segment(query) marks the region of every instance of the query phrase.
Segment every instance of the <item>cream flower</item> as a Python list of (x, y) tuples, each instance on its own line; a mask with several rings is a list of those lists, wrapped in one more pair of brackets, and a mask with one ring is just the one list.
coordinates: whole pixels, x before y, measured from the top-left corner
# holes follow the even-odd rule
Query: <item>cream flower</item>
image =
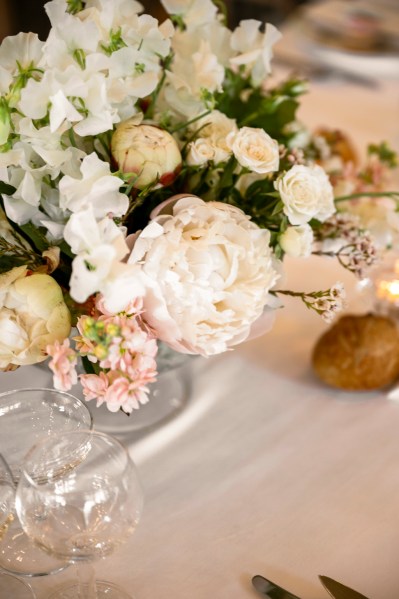
[(270, 245), (270, 233), (264, 229), (259, 229), (239, 208), (217, 202), (205, 202), (194, 195), (175, 201), (172, 215), (159, 215), (145, 228), (136, 240), (129, 262), (141, 264), (147, 279), (147, 290), (144, 299), (144, 317), (160, 339), (179, 351), (207, 355), (217, 354), (242, 341), (248, 336), (251, 325), (261, 314), (268, 301), (268, 293), (278, 277)]
[(214, 21), (217, 10), (216, 5), (210, 0), (161, 0), (161, 2), (169, 14), (175, 14), (182, 17), (187, 27), (197, 28), (207, 23)]
[(312, 250), (313, 236), (313, 232), (311, 228), (308, 224), (288, 227), (284, 233), (281, 236), (279, 240), (280, 245), (286, 254), (292, 257), (302, 258), (309, 257)]
[(269, 173), (278, 170), (279, 164), (279, 153), (278, 142), (269, 136), (263, 129), (247, 127), (243, 127), (236, 133), (233, 132), (228, 135), (226, 142), (241, 166), (248, 168), (253, 172), (261, 174)]
[(194, 165), (201, 165), (211, 160), (218, 163), (227, 161), (231, 155), (231, 150), (228, 146), (226, 140), (227, 136), (231, 133), (237, 133), (238, 129), (235, 120), (229, 118), (218, 110), (214, 110), (208, 115), (198, 120), (191, 128), (193, 132), (198, 131), (199, 137), (194, 141), (188, 144), (188, 148), (187, 163)]
[(294, 225), (302, 225), (314, 218), (322, 222), (331, 216), (335, 211), (333, 189), (328, 177), (324, 170), (319, 166), (295, 165), (282, 176), (278, 178), (274, 185), (280, 194), (284, 205), (284, 212), (288, 217), (290, 223)]
[(68, 336), (71, 328), (69, 311), (64, 301), (61, 289), (54, 279), (48, 275), (35, 273), (28, 277), (26, 266), (20, 266), (0, 275), (0, 368), (5, 369), (11, 365), (17, 366), (37, 363), (46, 359), (45, 350), (46, 346), (53, 343), (57, 340), (61, 341)]
[(231, 36), (231, 47), (236, 51), (237, 55), (229, 60), (231, 65), (238, 68), (244, 66), (248, 74), (251, 74), (252, 81), (254, 85), (260, 85), (271, 71), (272, 47), (281, 37), (281, 33), (269, 22), (266, 26), (265, 34), (260, 31), (262, 24), (260, 21), (250, 19), (241, 21)]
[(92, 153), (84, 158), (81, 165), (81, 178), (77, 179), (68, 175), (64, 176), (60, 181), (59, 185), (60, 195), (60, 205), (63, 210), (67, 209), (73, 212), (79, 212), (90, 207), (93, 209), (96, 218), (102, 218), (111, 213), (116, 216), (120, 216), (124, 214), (128, 207), (129, 201), (126, 195), (119, 192), (119, 189), (123, 183), (121, 179), (111, 174), (109, 164), (100, 160), (96, 154)]
[(396, 203), (390, 198), (379, 198), (374, 197), (370, 198), (362, 198), (359, 200), (353, 200), (345, 203), (345, 211), (358, 217), (361, 227), (368, 230), (372, 236), (374, 241), (379, 249), (383, 249), (398, 243), (399, 237), (399, 216), (396, 210)]
[(134, 118), (118, 126), (112, 138), (111, 145), (112, 155), (121, 172), (137, 174), (137, 178), (132, 181), (134, 187), (140, 189), (144, 188), (152, 183), (156, 183), (158, 187), (172, 183), (181, 165), (182, 159), (176, 140), (167, 131), (151, 125), (141, 124), (137, 125)]

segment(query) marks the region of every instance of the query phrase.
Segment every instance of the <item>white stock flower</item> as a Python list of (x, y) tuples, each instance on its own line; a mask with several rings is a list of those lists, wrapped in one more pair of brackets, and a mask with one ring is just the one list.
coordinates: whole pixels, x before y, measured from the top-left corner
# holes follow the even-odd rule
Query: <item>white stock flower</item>
[(143, 295), (144, 289), (142, 281), (143, 277), (140, 267), (136, 265), (128, 265), (123, 262), (129, 251), (124, 234), (124, 230), (119, 227), (110, 218), (105, 218), (97, 223), (92, 208), (87, 209), (72, 215), (65, 227), (64, 238), (70, 245), (75, 257), (72, 264), (72, 273), (70, 281), (70, 292), (73, 299), (78, 302), (84, 302), (91, 295), (97, 292), (102, 292), (108, 311), (115, 313), (122, 311), (135, 297)]
[(160, 339), (179, 351), (207, 355), (219, 353), (247, 338), (251, 325), (261, 314), (268, 301), (268, 293), (278, 278), (270, 242), (270, 233), (250, 221), (248, 216), (239, 209), (230, 205), (217, 202), (205, 202), (194, 195), (177, 200), (173, 207), (173, 215), (159, 215), (141, 232), (136, 241), (128, 263), (140, 264), (147, 279), (147, 289), (144, 301), (144, 317)]
[(279, 164), (279, 151), (278, 142), (269, 136), (263, 129), (247, 127), (243, 127), (236, 133), (232, 132), (228, 136), (226, 141), (228, 146), (241, 166), (245, 167), (258, 174), (266, 174), (278, 170)]
[(214, 21), (217, 13), (217, 6), (210, 0), (161, 0), (161, 3), (169, 14), (178, 15), (182, 17), (188, 29), (200, 27), (202, 25)]
[(28, 365), (46, 360), (45, 347), (57, 340), (61, 341), (68, 336), (71, 327), (69, 311), (64, 301), (61, 289), (55, 280), (48, 275), (35, 273), (27, 277), (27, 269), (24, 265), (0, 274), (0, 370), (11, 366)]
[(289, 226), (284, 233), (280, 236), (279, 243), (284, 252), (289, 256), (299, 258), (305, 258), (310, 256), (312, 251), (313, 237), (313, 232), (309, 224), (303, 224), (305, 225), (293, 226)]
[(294, 165), (293, 167), (278, 178), (274, 185), (277, 190), (280, 194), (284, 207), (284, 212), (287, 216), (290, 223), (294, 225), (302, 225), (314, 218), (322, 222), (331, 216), (336, 211), (334, 201), (333, 189), (328, 177), (324, 170), (318, 165), (311, 166), (299, 165)]
[(60, 207), (64, 210), (68, 209), (72, 212), (80, 212), (91, 206), (97, 219), (102, 218), (110, 213), (116, 216), (122, 216), (127, 210), (129, 204), (129, 200), (125, 194), (119, 192), (119, 188), (123, 185), (123, 181), (117, 177), (112, 175), (109, 164), (100, 160), (96, 154), (92, 153), (84, 158), (81, 165), (81, 178), (77, 179), (67, 175), (62, 178), (59, 183), (60, 199)]
[(266, 28), (265, 33), (260, 32), (261, 22), (253, 19), (242, 20), (239, 25), (234, 31), (231, 38), (231, 47), (238, 54), (229, 60), (233, 67), (237, 67), (245, 66), (247, 74), (251, 74), (252, 82), (256, 85), (260, 85), (271, 71), (272, 47), (281, 37), (281, 33), (270, 23), (266, 24)]
[(192, 55), (177, 55), (174, 59), (171, 70), (166, 72), (167, 78), (167, 84), (164, 91), (165, 97), (170, 109), (190, 118), (201, 113), (205, 108), (203, 97), (204, 91), (212, 93), (217, 91), (221, 91), (224, 78), (224, 69), (223, 65), (219, 63), (217, 57), (212, 51), (210, 47), (209, 42), (202, 40), (199, 49)]
[(125, 27), (129, 27), (133, 23), (135, 23), (136, 16), (143, 8), (141, 4), (135, 0), (112, 0), (112, 3), (108, 0), (88, 0), (86, 3), (86, 11), (80, 13), (81, 18), (87, 16), (96, 21), (99, 27), (103, 30), (104, 34), (103, 41), (108, 37), (110, 31), (117, 31)]
[(2, 67), (11, 73), (16, 74), (19, 70), (18, 63), (22, 69), (26, 69), (31, 66), (36, 66), (42, 58), (42, 51), (44, 43), (40, 41), (37, 34), (33, 33), (25, 33), (21, 32), (14, 36), (10, 36), (3, 39), (0, 46), (0, 63)]

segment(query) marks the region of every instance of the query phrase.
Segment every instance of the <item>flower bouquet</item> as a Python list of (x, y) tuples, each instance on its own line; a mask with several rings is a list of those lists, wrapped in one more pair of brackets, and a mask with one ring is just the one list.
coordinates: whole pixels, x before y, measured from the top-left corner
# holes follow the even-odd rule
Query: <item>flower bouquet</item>
[(170, 17), (162, 24), (142, 11), (136, 0), (51, 0), (45, 8), (52, 26), (46, 42), (29, 32), (4, 39), (0, 47), (0, 190), (2, 198), (0, 252), (0, 369), (9, 370), (48, 359), (57, 389), (67, 390), (77, 382), (76, 362), (81, 357), (85, 372), (79, 376), (85, 398), (129, 414), (148, 400), (148, 391), (157, 374), (157, 348), (160, 341), (178, 352), (208, 356), (227, 351), (257, 332), (266, 332), (283, 295), (296, 295), (328, 321), (342, 306), (344, 293), (341, 283), (333, 284), (330, 289), (295, 293), (281, 286), (284, 255), (307, 258), (312, 252), (336, 256), (343, 266), (360, 275), (364, 266), (372, 264), (376, 255), (372, 238), (363, 226), (355, 203), (358, 196), (386, 195), (378, 187), (387, 166), (393, 166), (394, 156), (385, 145), (371, 147), (370, 164), (361, 171), (331, 131), (308, 132), (295, 118), (300, 95), (306, 91), (306, 81), (292, 78), (275, 85), (270, 82), (272, 47), (281, 36), (274, 26), (253, 20), (242, 21), (233, 32), (227, 26), (221, 3), (208, 0), (162, 0)]

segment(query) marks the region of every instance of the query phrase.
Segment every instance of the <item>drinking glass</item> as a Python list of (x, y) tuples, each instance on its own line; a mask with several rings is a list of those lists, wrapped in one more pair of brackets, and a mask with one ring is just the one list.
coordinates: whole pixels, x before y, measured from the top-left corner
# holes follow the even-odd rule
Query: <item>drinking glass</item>
[(5, 599), (35, 599), (36, 596), (30, 586), (24, 581), (19, 579), (15, 576), (5, 572), (0, 572), (0, 598)]
[(124, 446), (116, 439), (103, 433), (91, 431), (75, 431), (47, 438), (39, 442), (30, 450), (23, 463), (16, 496), (17, 512), (26, 534), (47, 554), (78, 565), (79, 580), (77, 584), (60, 589), (51, 595), (51, 599), (101, 598), (112, 599), (128, 599), (129, 595), (111, 583), (94, 580), (91, 562), (107, 556), (133, 533), (141, 516), (143, 501), (143, 493), (135, 466)]
[[(17, 389), (0, 394), (0, 451), (4, 459), (0, 464), (0, 478), (3, 482), (0, 487), (0, 568), (20, 576), (39, 576), (60, 571), (66, 567), (66, 563), (37, 551), (37, 549), (24, 532), (15, 513), (13, 504), (11, 511), (7, 507), (12, 493), (14, 503), (15, 491), (20, 475), (21, 462), (31, 447), (37, 442), (53, 433), (61, 434), (73, 430), (88, 429), (92, 428), (92, 417), (87, 407), (81, 400), (67, 393), (45, 388), (32, 388), (30, 389)], [(5, 475), (5, 463), (12, 475)], [(13, 491), (11, 485), (15, 486)]]

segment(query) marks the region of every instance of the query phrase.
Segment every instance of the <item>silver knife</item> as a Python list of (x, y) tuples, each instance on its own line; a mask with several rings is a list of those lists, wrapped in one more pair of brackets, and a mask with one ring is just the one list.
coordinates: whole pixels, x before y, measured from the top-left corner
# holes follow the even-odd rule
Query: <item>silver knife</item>
[(324, 587), (328, 592), (334, 599), (368, 599), (367, 597), (360, 593), (336, 581), (329, 577), (320, 575), (319, 578)]
[(270, 599), (300, 599), (299, 597), (294, 595), (281, 587), (260, 575), (255, 575), (252, 579), (252, 583), (255, 589), (261, 594)]

